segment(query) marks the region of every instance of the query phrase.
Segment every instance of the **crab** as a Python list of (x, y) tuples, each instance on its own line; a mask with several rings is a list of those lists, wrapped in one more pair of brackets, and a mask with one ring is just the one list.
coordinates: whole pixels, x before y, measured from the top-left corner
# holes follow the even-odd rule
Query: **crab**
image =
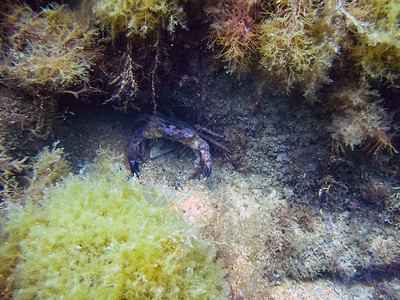
[[(144, 141), (145, 139), (162, 138), (179, 142), (191, 148), (194, 152), (196, 156), (195, 163), (196, 174), (202, 172), (205, 179), (209, 177), (211, 173), (211, 157), (209, 144), (207, 142), (204, 138), (200, 136), (199, 132), (204, 131), (212, 135), (220, 137), (221, 136), (207, 129), (197, 126), (193, 126), (183, 121), (174, 118), (168, 117), (158, 113), (157, 115), (153, 115), (143, 114), (137, 123), (145, 123), (136, 129), (134, 134), (131, 139), (128, 151), (128, 159), (132, 173), (139, 177), (139, 173), (140, 169), (139, 160), (143, 161), (142, 157)], [(209, 141), (227, 151), (225, 147), (208, 137)]]

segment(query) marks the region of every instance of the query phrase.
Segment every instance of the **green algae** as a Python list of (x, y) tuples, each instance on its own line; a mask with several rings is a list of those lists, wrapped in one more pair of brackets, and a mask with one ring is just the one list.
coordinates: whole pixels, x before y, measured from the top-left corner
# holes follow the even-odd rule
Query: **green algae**
[(162, 188), (153, 186), (144, 186), (128, 177), (129, 173), (121, 163), (118, 157), (112, 156), (109, 152), (101, 151), (94, 164), (85, 167), (78, 175), (70, 175), (54, 186), (45, 189), (41, 199), (34, 199), (28, 196), (24, 206), (9, 203), (6, 218), (1, 219), (0, 235), (3, 242), (0, 248), (0, 285), (3, 296), (10, 296), (15, 299), (42, 298), (50, 297), (55, 298), (65, 297), (80, 299), (104, 298), (111, 299), (225, 299), (229, 291), (223, 278), (226, 273), (220, 261), (215, 259), (216, 251), (212, 239), (202, 239), (199, 228), (188, 225), (178, 214), (169, 209), (171, 195)]

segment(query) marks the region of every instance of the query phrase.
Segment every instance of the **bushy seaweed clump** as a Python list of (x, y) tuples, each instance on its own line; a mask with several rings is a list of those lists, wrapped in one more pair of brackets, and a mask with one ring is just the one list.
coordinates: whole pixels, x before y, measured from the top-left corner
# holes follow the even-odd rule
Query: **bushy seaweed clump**
[(328, 98), (331, 105), (337, 110), (329, 129), (332, 131), (333, 140), (348, 146), (352, 149), (356, 146), (369, 145), (370, 151), (376, 154), (378, 150), (385, 149), (392, 154), (398, 152), (391, 143), (391, 134), (393, 130), (390, 115), (384, 108), (384, 100), (376, 90), (398, 85), (400, 70), (400, 7), (398, 1), (362, 0), (358, 1), (339, 1), (336, 7), (336, 12), (344, 18), (348, 36), (354, 41), (345, 53), (346, 57), (341, 61), (346, 61), (353, 77), (359, 82), (355, 84), (354, 79), (346, 78), (345, 84), (338, 83), (332, 87), (331, 94)]
[(5, 143), (5, 139), (1, 137), (0, 142), (0, 182), (1, 184), (2, 180), (6, 180), (10, 178), (15, 172), (20, 172), (24, 169), (25, 165), (25, 161), (27, 160), (27, 157), (21, 158), (23, 159), (14, 158), (9, 154), (6, 148)]
[[(1, 219), (0, 274), (0, 284), (2, 295), (23, 299), (39, 297), (89, 299), (219, 299), (226, 298), (228, 294), (227, 285), (223, 278), (226, 272), (219, 261), (215, 261), (215, 247), (211, 240), (202, 238), (198, 228), (190, 226), (179, 216), (168, 208), (170, 196), (161, 188), (141, 185), (136, 181), (128, 179), (129, 173), (116, 157), (107, 152), (101, 152), (94, 164), (86, 167), (77, 175), (71, 175), (55, 186), (47, 188), (42, 197), (33, 199), (28, 197), (24, 206), (9, 204), (6, 218)], [(48, 155), (47, 149), (41, 155)]]
[(316, 2), (293, 0), (275, 0), (264, 3), (251, 0), (236, 2), (230, 2), (226, 5), (210, 9), (215, 17), (211, 27), (210, 42), (221, 47), (221, 56), (227, 63), (229, 71), (242, 70), (235, 65), (245, 65), (249, 63), (249, 49), (257, 48), (258, 60), (268, 80), (280, 84), (280, 89), (287, 92), (300, 83), (306, 97), (313, 98), (321, 83), (329, 82), (327, 74), (335, 59), (341, 56), (347, 60), (351, 58), (354, 64), (360, 68), (360, 79), (365, 82), (385, 80), (393, 84), (399, 76), (400, 66), (400, 4), (396, 1), (365, 0), (355, 1), (332, 1)]
[[(400, 71), (400, 4), (396, 1), (363, 0), (357, 1), (334, 1), (330, 0), (319, 2), (296, 0), (276, 0), (264, 2), (249, 0), (238, 2), (231, 2), (213, 8), (214, 22), (211, 26), (210, 44), (220, 46), (220, 54), (229, 72), (240, 72), (246, 69), (253, 57), (263, 72), (259, 79), (275, 92), (288, 93), (294, 89), (301, 91), (306, 99), (314, 101), (318, 100), (331, 109), (333, 115), (330, 129), (335, 144), (349, 146), (352, 150), (356, 146), (369, 143), (373, 146), (373, 152), (386, 147), (391, 153), (396, 152), (390, 141), (390, 118), (383, 108), (385, 102), (375, 90), (388, 85), (397, 87)], [(335, 80), (334, 85), (329, 91), (332, 96), (322, 97), (321, 87), (332, 83), (331, 74)], [(242, 8), (239, 13), (231, 13), (239, 4)], [(254, 10), (245, 9), (245, 3)], [(258, 9), (258, 15), (253, 12)]]
[(52, 148), (50, 148), (47, 146), (43, 148), (35, 158), (30, 162), (30, 166), (32, 170), (32, 175), (30, 180), (30, 184), (28, 192), (30, 197), (34, 199), (37, 199), (41, 197), (45, 189), (53, 185), (61, 179), (67, 177), (71, 170), (71, 165), (67, 159), (65, 154), (62, 148), (58, 148), (59, 141), (53, 143)]
[(283, 1), (273, 1), (264, 13), (264, 18), (260, 24), (259, 37), (259, 43), (260, 63), (268, 80), (275, 85), (277, 90), (288, 92), (300, 85), (304, 96), (309, 99), (315, 100), (315, 95), (322, 84), (329, 82), (328, 73), (333, 61), (339, 53), (343, 29), (337, 17), (331, 13), (330, 0), (323, 3), (315, 3), (307, 1), (300, 1), (287, 0)]
[[(115, 56), (112, 64), (108, 67), (109, 85), (114, 90), (110, 98), (105, 102), (112, 102), (115, 107), (126, 110), (128, 106), (141, 111), (140, 102), (146, 103), (146, 99), (152, 99), (154, 107), (156, 96), (156, 81), (164, 82), (160, 79), (156, 80), (158, 73), (157, 68), (161, 69), (165, 62), (166, 49), (172, 46), (171, 39), (175, 38), (176, 28), (186, 29), (186, 15), (182, 6), (187, 0), (150, 0), (146, 1), (132, 0), (86, 0), (86, 7), (90, 8), (96, 24), (100, 27), (115, 45), (117, 40), (119, 45), (126, 45), (123, 56)], [(144, 97), (139, 101), (137, 96), (139, 92), (146, 92), (152, 93), (151, 97)], [(166, 72), (171, 73), (171, 68)], [(147, 89), (151, 86), (151, 92)]]
[(24, 88), (34, 95), (39, 95), (56, 91), (61, 92), (73, 87), (80, 86), (89, 82), (89, 73), (95, 58), (99, 53), (96, 44), (97, 31), (89, 28), (88, 22), (81, 19), (65, 5), (53, 4), (37, 13), (26, 5), (22, 6), (15, 6), (12, 11), (7, 14), (2, 24), (2, 55), (0, 63), (0, 71), (2, 75), (2, 81), (12, 87), (16, 86)]
[(364, 82), (368, 84), (375, 84), (381, 82), (385, 82), (391, 84), (398, 84), (400, 69), (400, 2), (393, 0), (388, 1), (374, 0), (360, 0), (358, 1), (350, 1), (343, 4), (341, 11), (345, 14), (347, 21), (347, 25), (352, 32), (356, 35), (357, 41), (351, 52), (351, 56), (356, 62), (361, 69), (361, 77)]
[(391, 143), (390, 137), (388, 133), (391, 129), (389, 117), (382, 107), (383, 100), (376, 91), (371, 91), (365, 88), (361, 88), (348, 86), (338, 87), (336, 85), (336, 89), (327, 97), (327, 101), (331, 106), (336, 107), (336, 112), (331, 124), (328, 128), (332, 135), (333, 140), (340, 150), (344, 150), (343, 146), (349, 146), (353, 151), (356, 146), (369, 145), (369, 150), (375, 154), (380, 150), (385, 149), (392, 154), (398, 152)]
[(270, 84), (276, 84), (275, 91), (288, 92), (294, 87), (302, 83), (302, 90), (307, 98), (314, 99), (315, 93), (322, 83), (329, 81), (327, 73), (334, 59), (338, 55), (343, 34), (343, 26), (339, 26), (340, 20), (332, 11), (332, 2), (320, 3), (290, 0), (279, 0), (262, 3), (260, 1), (247, 0), (238, 2), (233, 1), (221, 7), (213, 8), (214, 22), (211, 26), (210, 43), (221, 47), (220, 55), (227, 64), (228, 72), (243, 71), (249, 63), (252, 52), (256, 52), (255, 56), (264, 72), (265, 78)]
[(259, 8), (256, 1), (225, 1), (218, 6), (210, 9), (208, 13), (214, 17), (214, 21), (210, 29), (209, 44), (209, 48), (221, 47), (219, 56), (226, 64), (227, 73), (244, 72), (248, 70), (248, 66), (252, 55), (256, 48), (257, 28), (257, 21), (259, 18)]
[(93, 14), (106, 28), (110, 30), (113, 38), (117, 38), (120, 34), (124, 34), (129, 37), (138, 36), (146, 37), (153, 32), (158, 30), (165, 29), (172, 33), (175, 31), (175, 27), (178, 26), (185, 28), (185, 14), (180, 3), (186, 1), (172, 0), (151, 0), (147, 1), (131, 0), (98, 0), (93, 7)]

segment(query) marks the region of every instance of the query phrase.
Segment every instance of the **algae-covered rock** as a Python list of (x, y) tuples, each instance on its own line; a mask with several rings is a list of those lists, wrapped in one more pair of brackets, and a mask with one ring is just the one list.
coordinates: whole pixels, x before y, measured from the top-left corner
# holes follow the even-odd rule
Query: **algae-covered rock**
[(6, 218), (1, 219), (0, 274), (0, 286), (3, 294), (18, 299), (44, 298), (95, 299), (222, 299), (227, 297), (228, 291), (227, 285), (223, 278), (227, 272), (222, 268), (222, 263), (215, 258), (216, 249), (212, 240), (202, 238), (198, 227), (189, 226), (179, 215), (169, 209), (170, 197), (166, 191), (159, 187), (141, 185), (136, 181), (128, 177), (128, 172), (118, 160), (107, 152), (103, 152), (93, 165), (87, 166), (77, 175), (70, 175), (58, 184), (47, 189), (41, 199), (31, 199), (23, 207), (9, 204)]

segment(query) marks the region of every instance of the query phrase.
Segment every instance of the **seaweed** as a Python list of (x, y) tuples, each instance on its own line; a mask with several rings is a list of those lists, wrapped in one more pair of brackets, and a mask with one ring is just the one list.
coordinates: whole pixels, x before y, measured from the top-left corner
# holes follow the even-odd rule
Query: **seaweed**
[[(220, 260), (215, 260), (216, 251), (213, 240), (202, 238), (199, 227), (188, 225), (179, 214), (170, 210), (171, 194), (161, 187), (149, 185), (143, 186), (133, 179), (127, 180), (129, 171), (125, 169), (121, 161), (121, 156), (101, 149), (94, 163), (85, 167), (79, 174), (66, 177), (57, 185), (49, 186), (42, 195), (35, 193), (24, 198), (25, 206), (8, 203), (7, 218), (1, 218), (0, 235), (4, 242), (0, 246), (0, 284), (2, 296), (29, 298), (33, 297), (122, 298), (173, 299), (201, 299), (205, 296), (214, 299), (226, 299), (229, 292), (226, 282), (223, 278), (226, 273)], [(57, 161), (66, 159), (59, 155), (60, 151), (53, 148), (50, 152), (45, 148), (33, 168), (37, 168), (40, 160), (52, 162), (55, 154)], [(51, 172), (43, 177), (53, 178)]]
[(387, 113), (382, 106), (383, 101), (378, 92), (365, 88), (358, 87), (355, 85), (349, 85), (341, 86), (333, 85), (334, 89), (327, 98), (329, 104), (337, 110), (333, 113), (332, 123), (327, 127), (331, 133), (334, 143), (338, 149), (345, 150), (342, 145), (347, 146), (354, 150), (356, 146), (362, 146), (370, 152), (374, 154), (381, 150), (386, 150), (391, 154), (398, 152), (391, 143), (391, 139), (389, 133), (391, 130), (390, 119)]
[(211, 8), (208, 13), (214, 17), (214, 21), (210, 27), (210, 31), (208, 48), (212, 49), (218, 47), (220, 52), (218, 56), (226, 65), (227, 72), (231, 74), (235, 72), (242, 73), (248, 71), (248, 66), (253, 52), (255, 52), (257, 45), (257, 23), (259, 16), (260, 5), (256, 1), (250, 0), (232, 1), (225, 2), (219, 6)]
[(129, 0), (99, 0), (94, 3), (92, 10), (95, 17), (103, 26), (106, 29), (111, 33), (112, 39), (116, 39), (122, 34), (130, 38), (136, 36), (145, 37), (152, 34), (156, 35), (160, 30), (165, 29), (170, 33), (174, 33), (176, 25), (186, 29), (185, 22), (185, 14), (181, 5), (181, 1), (177, 0), (151, 0), (147, 1)]
[(34, 12), (28, 5), (16, 6), (7, 14), (2, 23), (2, 54), (0, 67), (1, 81), (10, 87), (21, 87), (33, 95), (41, 96), (68, 91), (68, 89), (82, 89), (84, 84), (88, 84), (91, 67), (96, 59), (100, 54), (100, 50), (96, 48), (96, 39), (98, 31), (89, 27), (89, 25), (78, 19), (78, 14), (73, 12), (65, 5), (52, 4), (38, 12)]
[(316, 93), (324, 83), (330, 83), (328, 72), (333, 62), (339, 55), (344, 36), (343, 27), (332, 6), (331, 1), (320, 2), (316, 3), (308, 1), (292, 1), (273, 1), (264, 11), (264, 17), (260, 25), (259, 43), (260, 63), (268, 80), (273, 84), (277, 84), (278, 90), (288, 93), (295, 87), (301, 87), (304, 97), (310, 100), (316, 100)]
[(364, 83), (378, 85), (385, 83), (391, 85), (395, 85), (399, 79), (400, 65), (400, 28), (399, 24), (400, 20), (400, 4), (396, 1), (392, 0), (388, 1), (372, 0), (361, 0), (359, 1), (350, 1), (342, 4), (341, 9), (346, 18), (348, 29), (354, 34), (356, 41), (350, 52), (350, 56), (355, 60), (356, 64), (361, 70), (361, 79)]

